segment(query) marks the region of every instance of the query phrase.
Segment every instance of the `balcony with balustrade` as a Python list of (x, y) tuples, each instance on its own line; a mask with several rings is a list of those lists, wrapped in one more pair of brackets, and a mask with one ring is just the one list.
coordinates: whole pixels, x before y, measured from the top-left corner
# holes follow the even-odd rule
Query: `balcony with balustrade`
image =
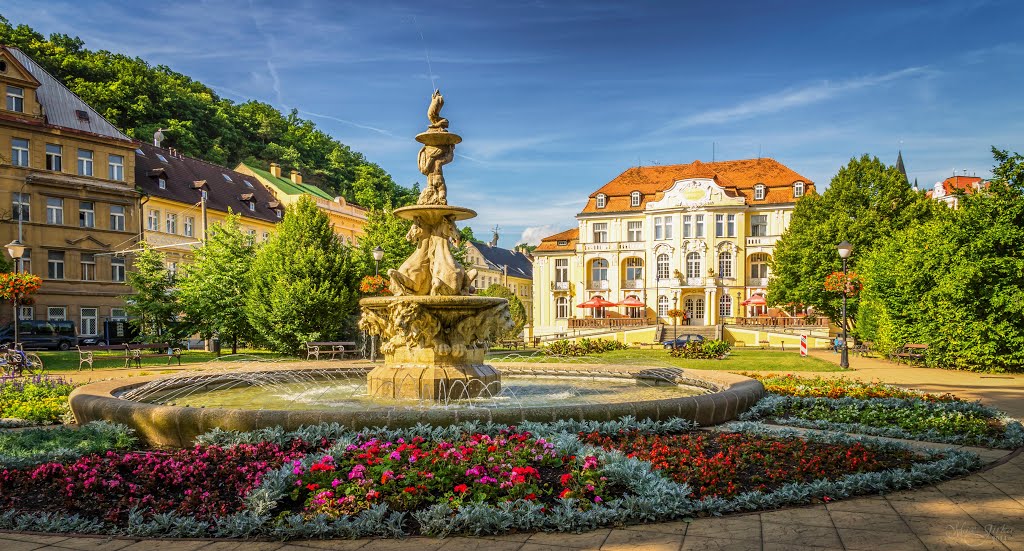
[(770, 249), (773, 248), (780, 237), (779, 235), (769, 235), (765, 236), (750, 236), (746, 238), (746, 247), (762, 247), (766, 249)]

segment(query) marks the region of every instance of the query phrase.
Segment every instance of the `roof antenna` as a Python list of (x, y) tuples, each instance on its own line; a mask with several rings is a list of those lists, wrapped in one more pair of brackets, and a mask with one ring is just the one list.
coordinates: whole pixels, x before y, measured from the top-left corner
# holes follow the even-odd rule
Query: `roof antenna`
[(758, 154), (757, 159), (760, 160), (762, 156), (762, 147), (760, 143), (759, 142), (758, 150)]
[(713, 140), (713, 149), (712, 162), (715, 162), (716, 158), (716, 144)]

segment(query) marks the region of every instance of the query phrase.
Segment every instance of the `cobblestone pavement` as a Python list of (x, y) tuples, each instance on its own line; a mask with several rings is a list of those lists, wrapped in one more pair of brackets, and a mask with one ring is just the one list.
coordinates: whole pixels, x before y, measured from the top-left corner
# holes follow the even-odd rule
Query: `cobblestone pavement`
[[(723, 550), (792, 551), (832, 549), (839, 550), (1024, 550), (1024, 453), (979, 449), (986, 461), (996, 461), (995, 466), (963, 478), (884, 496), (867, 496), (825, 504), (722, 517), (596, 530), (581, 534), (542, 533), (473, 538), (411, 538), (403, 540), (305, 541), (284, 543), (195, 540), (145, 540), (0, 532), (0, 551), (68, 550), (127, 551), (273, 551), (326, 549), (372, 551), (474, 551), (561, 551), (589, 549), (635, 551)], [(829, 372), (820, 375), (874, 379), (936, 392), (949, 392), (1003, 409), (1017, 418), (1024, 417), (1024, 376), (990, 375), (899, 366), (882, 359), (854, 357), (849, 372)], [(811, 354), (838, 363), (838, 355), (814, 350)]]

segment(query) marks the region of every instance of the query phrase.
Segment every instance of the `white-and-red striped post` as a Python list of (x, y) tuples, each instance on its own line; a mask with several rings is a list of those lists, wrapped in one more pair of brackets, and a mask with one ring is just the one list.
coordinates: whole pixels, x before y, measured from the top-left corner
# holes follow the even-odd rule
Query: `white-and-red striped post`
[(807, 340), (807, 335), (803, 334), (800, 338), (800, 355), (804, 357), (808, 355)]

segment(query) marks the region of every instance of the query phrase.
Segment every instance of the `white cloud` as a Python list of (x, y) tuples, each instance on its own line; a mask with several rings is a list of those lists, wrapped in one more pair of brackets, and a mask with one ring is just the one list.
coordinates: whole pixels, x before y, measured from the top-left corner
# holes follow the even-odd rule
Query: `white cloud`
[(536, 226), (531, 226), (524, 229), (517, 243), (525, 243), (528, 245), (538, 245), (542, 238), (561, 232), (568, 228), (558, 226), (551, 224)]

